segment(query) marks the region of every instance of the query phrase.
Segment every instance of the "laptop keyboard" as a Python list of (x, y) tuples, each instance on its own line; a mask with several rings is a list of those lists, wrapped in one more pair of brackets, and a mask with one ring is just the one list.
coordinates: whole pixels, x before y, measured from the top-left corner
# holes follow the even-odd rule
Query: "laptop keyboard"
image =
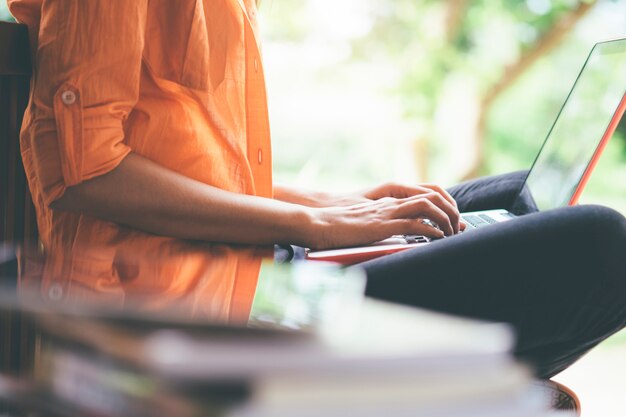
[[(498, 222), (490, 216), (486, 214), (481, 214), (475, 215), (463, 215), (462, 220), (475, 228), (478, 228), (493, 224), (498, 223)], [(432, 239), (428, 237), (420, 235), (402, 235), (407, 244), (419, 243), (423, 243), (430, 242)]]
[(477, 228), (483, 227), (492, 224), (497, 223), (497, 221), (488, 215), (484, 214), (478, 215), (466, 215), (462, 216), (462, 220), (474, 227)]
[(420, 235), (403, 235), (403, 238), (407, 241), (405, 242), (409, 244), (416, 243), (425, 243), (431, 241), (428, 237)]

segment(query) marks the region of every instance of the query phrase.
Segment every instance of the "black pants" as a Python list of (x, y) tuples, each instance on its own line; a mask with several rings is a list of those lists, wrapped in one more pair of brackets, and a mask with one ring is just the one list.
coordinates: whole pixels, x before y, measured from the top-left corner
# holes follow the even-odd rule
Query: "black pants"
[[(449, 313), (512, 324), (519, 336), (514, 355), (534, 366), (538, 377), (548, 378), (563, 370), (604, 339), (626, 326), (626, 219), (614, 210), (598, 206), (578, 206), (525, 215), (510, 221), (436, 241), (427, 246), (387, 256), (361, 264), (368, 276), (366, 294), (370, 297), (432, 309)], [(509, 207), (524, 178), (521, 172), (468, 182), (450, 189), (462, 211)]]

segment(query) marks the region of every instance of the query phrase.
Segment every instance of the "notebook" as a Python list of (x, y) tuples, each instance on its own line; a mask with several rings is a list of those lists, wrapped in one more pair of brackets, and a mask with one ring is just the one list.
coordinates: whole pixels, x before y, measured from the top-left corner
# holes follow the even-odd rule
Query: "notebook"
[[(511, 207), (477, 212), (462, 213), (461, 217), (467, 226), (465, 233), (475, 229), (510, 220), (523, 212), (544, 211), (577, 203), (602, 153), (618, 125), (626, 109), (626, 38), (597, 43), (592, 49), (546, 138), (530, 170)], [(386, 240), (365, 246), (319, 251), (307, 250), (306, 259), (338, 262), (344, 264), (352, 264), (365, 261), (376, 257), (428, 244), (430, 239), (423, 236), (394, 236)]]

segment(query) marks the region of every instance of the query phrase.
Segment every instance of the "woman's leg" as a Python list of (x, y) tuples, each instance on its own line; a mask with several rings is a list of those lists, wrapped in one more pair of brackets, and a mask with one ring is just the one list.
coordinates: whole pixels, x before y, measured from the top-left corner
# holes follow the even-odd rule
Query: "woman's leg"
[[(519, 334), (515, 352), (518, 357), (533, 363), (540, 377), (547, 378), (566, 368), (596, 344), (626, 325), (626, 218), (611, 209), (597, 206), (579, 206), (526, 215), (507, 222), (443, 239), (422, 247), (391, 255), (361, 264), (368, 276), (367, 295), (375, 298), (428, 308), (460, 315), (511, 323)], [(496, 203), (491, 198), (480, 202), (471, 199), (460, 203), (462, 209), (482, 209)]]
[(524, 214), (536, 211), (533, 207), (533, 203), (522, 198), (518, 198), (519, 195), (526, 178), (528, 171), (519, 171), (501, 175), (485, 177), (465, 182), (449, 188), (448, 191), (456, 200), (461, 212), (467, 212), (492, 209), (504, 209), (511, 210), (515, 204), (515, 214)]

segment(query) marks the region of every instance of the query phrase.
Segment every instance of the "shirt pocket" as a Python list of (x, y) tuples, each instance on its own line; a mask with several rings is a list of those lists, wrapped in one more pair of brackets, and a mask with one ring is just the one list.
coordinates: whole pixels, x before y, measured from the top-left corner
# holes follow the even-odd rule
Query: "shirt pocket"
[(146, 40), (143, 53), (144, 62), (154, 76), (158, 79), (166, 80), (192, 89), (201, 90), (206, 90), (208, 69), (208, 44), (206, 28), (201, 25), (205, 22), (203, 0), (151, 0), (146, 29)]
[(186, 84), (193, 84), (202, 80), (210, 92), (218, 90), (225, 80), (238, 80), (242, 82), (244, 76), (243, 69), (245, 64), (246, 54), (244, 46), (244, 12), (238, 0), (197, 0), (195, 12), (186, 52), (183, 75)]
[[(209, 42), (209, 35), (207, 28), (204, 4), (203, 0), (195, 0), (195, 5), (194, 10), (190, 24), (190, 31), (186, 46), (182, 69), (181, 79), (181, 83), (186, 86), (193, 89), (204, 91), (208, 91), (209, 75), (209, 68), (214, 63), (210, 61)], [(211, 6), (209, 13), (216, 13), (220, 7), (216, 6)], [(211, 3), (218, 3), (214, 1)]]

